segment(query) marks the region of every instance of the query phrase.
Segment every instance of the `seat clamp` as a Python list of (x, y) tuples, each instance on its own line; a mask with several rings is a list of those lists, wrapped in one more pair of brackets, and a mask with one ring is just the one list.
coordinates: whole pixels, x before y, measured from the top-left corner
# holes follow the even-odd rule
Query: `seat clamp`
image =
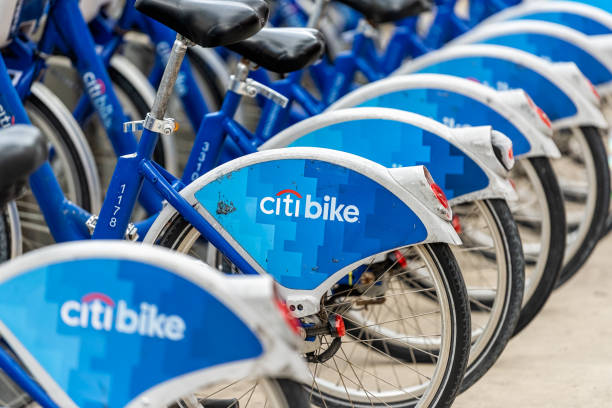
[(235, 75), (231, 75), (228, 88), (229, 90), (238, 94), (254, 98), (258, 95), (260, 95), (270, 100), (284, 108), (286, 107), (289, 101), (285, 96), (274, 90), (250, 78), (243, 80), (238, 79)]
[(375, 27), (365, 19), (361, 19), (358, 24), (356, 31), (364, 35), (365, 37), (373, 39), (378, 39), (380, 34), (377, 28)]
[(138, 121), (124, 122), (123, 127), (124, 133), (130, 132), (142, 131), (143, 129), (147, 129), (157, 133), (160, 133), (168, 136), (178, 129), (178, 123), (172, 118), (156, 119), (152, 117), (150, 113), (148, 113), (145, 120)]

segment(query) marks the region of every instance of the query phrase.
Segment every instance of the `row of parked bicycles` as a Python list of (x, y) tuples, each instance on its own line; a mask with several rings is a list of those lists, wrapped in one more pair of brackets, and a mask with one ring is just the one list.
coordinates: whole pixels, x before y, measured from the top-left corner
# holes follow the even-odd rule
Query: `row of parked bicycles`
[(3, 406), (164, 407), (445, 407), (488, 372), (510, 340), (535, 318), (553, 291), (576, 275), (611, 226), (607, 130), (612, 117), (612, 4), (607, 1), (421, 0), (3, 0), (0, 18), (0, 257), (0, 398)]

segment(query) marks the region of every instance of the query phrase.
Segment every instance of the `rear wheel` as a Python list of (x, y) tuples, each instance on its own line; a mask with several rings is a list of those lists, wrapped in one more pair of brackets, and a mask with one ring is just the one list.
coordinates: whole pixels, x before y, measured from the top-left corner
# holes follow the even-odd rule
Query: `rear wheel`
[[(454, 224), (461, 238), (463, 245), (451, 248), (457, 260), (467, 287), (471, 309), (471, 332), (472, 342), (468, 367), (460, 389), (465, 390), (482, 377), (500, 356), (513, 333), (520, 313), (524, 282), (524, 261), (521, 243), (517, 229), (509, 209), (504, 200), (486, 200), (453, 205)], [(391, 347), (396, 352), (395, 357), (403, 361), (431, 362), (431, 353), (438, 354), (438, 349), (435, 343), (430, 344), (427, 353), (379, 341), (371, 342), (372, 346), (379, 348)], [(415, 286), (413, 276), (406, 274), (404, 283), (407, 289)], [(403, 334), (399, 333), (391, 334), (386, 332), (385, 337), (401, 338)], [(365, 338), (377, 338), (376, 334), (366, 331)]]
[(610, 196), (610, 173), (605, 145), (598, 129), (593, 127), (580, 127), (580, 128), (557, 132), (555, 136), (555, 140), (563, 155), (561, 159), (554, 162), (554, 168), (560, 184), (564, 199), (567, 222), (567, 241), (563, 267), (557, 283), (557, 287), (561, 285), (574, 276), (592, 253), (604, 229), (609, 210)]
[(453, 248), (467, 286), (471, 310), (472, 334), (472, 344), (468, 368), (461, 387), (462, 391), (466, 390), (485, 374), (500, 356), (514, 332), (519, 318), (524, 291), (525, 263), (518, 229), (506, 202), (499, 199), (492, 199), (453, 206), (453, 211), (458, 217), (462, 246)]
[(515, 335), (528, 325), (543, 307), (553, 290), (561, 270), (566, 241), (565, 220), (565, 213), (561, 191), (549, 159), (544, 157), (536, 157), (517, 161), (510, 175), (516, 187), (518, 200), (509, 204), (514, 219), (517, 224), (525, 258), (525, 286), (523, 298), (523, 304), (515, 332)]
[[(320, 313), (308, 318), (314, 321), (323, 321), (333, 314), (341, 315), (349, 329), (340, 344), (329, 335), (319, 335), (312, 341), (304, 341), (305, 352), (311, 364), (312, 383), (305, 386), (314, 404), (331, 407), (362, 407), (381, 406), (404, 407), (449, 407), (460, 387), (469, 354), (470, 340), (470, 320), (467, 293), (457, 262), (447, 244), (428, 244), (402, 248), (387, 254), (380, 255), (338, 282), (333, 291), (324, 297)], [(212, 260), (216, 266), (229, 272), (236, 270), (199, 238), (199, 232), (177, 214), (153, 241), (159, 244), (199, 258)], [(371, 346), (371, 341), (362, 337), (364, 331), (381, 334), (383, 344), (405, 347), (414, 351), (425, 350), (431, 358), (427, 363), (401, 361), (391, 351)], [(411, 276), (415, 286), (427, 282), (428, 287), (407, 289), (403, 276)], [(383, 334), (400, 330), (402, 334), (401, 339)], [(431, 344), (436, 344), (439, 351), (436, 355), (427, 351)]]
[[(71, 127), (66, 121), (74, 121), (71, 115), (56, 97), (52, 96), (42, 85), (37, 84), (26, 101), (25, 107), (32, 124), (39, 129), (48, 142), (49, 150), (49, 162), (57, 179), (66, 197), (84, 209), (91, 212), (98, 212), (100, 204), (100, 189), (91, 154), (84, 137), (75, 122)], [(20, 219), (24, 252), (55, 243), (33, 193), (29, 189), (17, 202)]]

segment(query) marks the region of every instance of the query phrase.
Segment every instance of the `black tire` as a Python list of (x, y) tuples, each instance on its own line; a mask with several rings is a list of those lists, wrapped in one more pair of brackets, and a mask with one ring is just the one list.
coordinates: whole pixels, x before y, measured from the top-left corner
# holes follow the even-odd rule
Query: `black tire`
[[(445, 294), (451, 306), (448, 311), (451, 323), (451, 334), (449, 338), (449, 358), (444, 367), (439, 367), (443, 370), (437, 390), (428, 396), (432, 403), (427, 407), (449, 407), (458, 393), (469, 357), (471, 334), (469, 303), (466, 287), (457, 262), (449, 246), (445, 244), (425, 244), (420, 246), (434, 262), (440, 276)], [(158, 245), (173, 249), (179, 248), (184, 240), (188, 237), (192, 227), (181, 215), (177, 214), (160, 233), (155, 241)], [(330, 407), (371, 407), (372, 403), (359, 403), (322, 394), (305, 386), (313, 404)], [(380, 406), (403, 407), (417, 407), (418, 399), (412, 398), (408, 400), (395, 402), (385, 402)]]
[(516, 328), (521, 312), (524, 287), (524, 273), (525, 263), (521, 241), (517, 226), (505, 200), (498, 199), (484, 200), (496, 222), (498, 227), (502, 232), (501, 236), (505, 239), (504, 246), (506, 262), (512, 272), (507, 274), (507, 287), (502, 312), (503, 317), (495, 330), (495, 336), (491, 338), (485, 349), (478, 358), (469, 364), (461, 386), (460, 392), (467, 390), (489, 370), (501, 355)]
[(543, 307), (555, 287), (561, 270), (566, 241), (566, 228), (565, 213), (561, 190), (549, 159), (544, 157), (536, 157), (523, 160), (535, 173), (536, 180), (540, 185), (540, 189), (544, 192), (543, 196), (546, 201), (542, 204), (546, 206), (549, 219), (550, 233), (548, 250), (542, 275), (536, 285), (532, 295), (524, 299), (520, 315), (514, 334), (516, 335), (528, 325)]
[(288, 407), (303, 408), (309, 408), (310, 406), (308, 394), (302, 385), (291, 380), (285, 379), (277, 379), (273, 380), (278, 384), (288, 403)]
[(589, 126), (580, 127), (580, 131), (589, 149), (588, 153), (592, 157), (595, 175), (595, 183), (596, 193), (595, 204), (591, 221), (587, 228), (586, 234), (572, 257), (566, 261), (560, 274), (556, 287), (559, 287), (573, 277), (587, 260), (592, 253), (604, 230), (609, 211), (610, 197), (610, 171), (608, 163), (607, 151), (603, 142), (601, 134), (597, 128)]
[(7, 226), (7, 217), (5, 213), (4, 209), (0, 209), (0, 263), (7, 261), (10, 257), (10, 232)]
[(600, 239), (602, 239), (606, 237), (612, 230), (612, 214), (609, 214), (606, 220), (606, 224), (604, 230)]

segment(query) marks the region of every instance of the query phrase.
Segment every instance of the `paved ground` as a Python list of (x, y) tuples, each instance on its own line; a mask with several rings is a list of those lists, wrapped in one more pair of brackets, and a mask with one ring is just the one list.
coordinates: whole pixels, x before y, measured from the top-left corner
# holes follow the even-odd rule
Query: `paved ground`
[(541, 313), (526, 329), (512, 340), (498, 362), (480, 381), (458, 398), (453, 406), (458, 408), (527, 407), (550, 408), (581, 407), (612, 407), (612, 236), (599, 243), (593, 256), (574, 279), (555, 292)]

